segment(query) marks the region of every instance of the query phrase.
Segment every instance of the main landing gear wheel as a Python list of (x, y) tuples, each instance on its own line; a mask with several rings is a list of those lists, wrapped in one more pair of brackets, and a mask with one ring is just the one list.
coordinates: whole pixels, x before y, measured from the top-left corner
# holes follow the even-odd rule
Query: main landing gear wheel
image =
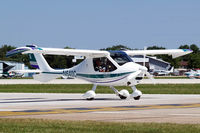
[(90, 90), (86, 92), (83, 96), (83, 98), (85, 98), (87, 100), (93, 100), (94, 99), (96, 95), (94, 91), (92, 90)]
[(94, 100), (94, 99), (96, 95), (95, 91), (97, 86), (98, 85), (93, 85), (93, 86), (92, 90), (87, 91), (83, 96), (83, 98), (85, 98), (87, 100)]
[(120, 91), (118, 95), (121, 99), (127, 99), (128, 98), (130, 94), (129, 93), (127, 90), (124, 89)]

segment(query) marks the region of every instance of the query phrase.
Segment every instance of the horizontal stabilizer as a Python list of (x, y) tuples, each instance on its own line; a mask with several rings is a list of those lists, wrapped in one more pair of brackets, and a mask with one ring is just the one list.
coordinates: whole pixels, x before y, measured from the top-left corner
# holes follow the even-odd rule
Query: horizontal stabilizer
[(41, 74), (37, 74), (33, 75), (33, 78), (38, 81), (43, 82), (47, 82), (57, 78), (61, 76), (62, 75), (53, 74), (39, 73)]
[(20, 73), (41, 73), (41, 70), (37, 69), (31, 69), (29, 70), (12, 70), (13, 72)]

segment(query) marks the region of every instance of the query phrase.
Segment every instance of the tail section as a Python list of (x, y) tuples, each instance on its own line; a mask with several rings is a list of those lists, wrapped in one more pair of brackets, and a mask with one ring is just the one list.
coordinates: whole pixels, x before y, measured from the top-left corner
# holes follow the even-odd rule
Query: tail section
[(9, 65), (5, 63), (3, 63), (3, 73), (6, 73), (15, 66), (12, 65)]
[(34, 56), (37, 64), (38, 64), (39, 69), (43, 72), (50, 72), (55, 70), (51, 68), (47, 62), (44, 57), (41, 53), (33, 53)]
[(168, 70), (169, 71), (165, 71), (169, 74), (174, 72), (174, 67), (171, 66)]
[(32, 54), (28, 54), (29, 58), (29, 61), (31, 66), (37, 69), (39, 69), (39, 67), (35, 58), (34, 54), (30, 53)]
[(174, 71), (174, 67), (171, 67), (170, 72), (171, 73), (175, 72)]
[(8, 52), (7, 51), (6, 57), (12, 56), (20, 53), (25, 54), (29, 54), (29, 57), (31, 66), (39, 69), (40, 74), (37, 74), (33, 76), (35, 80), (38, 80), (42, 82), (46, 82), (56, 78), (62, 75), (63, 74), (63, 70), (55, 70), (51, 68), (43, 56), (41, 52), (42, 48), (40, 48), (35, 45), (28, 45), (25, 47), (20, 47), (12, 50)]
[(37, 74), (33, 76), (35, 80), (37, 80), (43, 82), (47, 82), (51, 80), (55, 79), (61, 76), (62, 72), (61, 74), (61, 71), (55, 70), (51, 68), (47, 62), (42, 54), (38, 53), (34, 53), (30, 56), (35, 57), (33, 58), (32, 59), (36, 58), (35, 59), (36, 62), (39, 68), (42, 72), (39, 74)]
[(37, 74), (33, 75), (33, 78), (38, 81), (43, 82), (48, 82), (61, 76), (62, 75), (57, 74), (53, 74), (43, 73), (39, 73), (41, 74)]

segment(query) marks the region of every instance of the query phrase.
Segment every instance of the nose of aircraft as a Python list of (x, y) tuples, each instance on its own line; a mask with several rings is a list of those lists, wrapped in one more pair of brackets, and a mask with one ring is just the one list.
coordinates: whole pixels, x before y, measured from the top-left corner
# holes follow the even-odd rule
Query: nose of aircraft
[[(148, 71), (147, 67), (143, 66), (139, 66), (139, 70), (141, 70), (141, 73), (146, 74), (147, 77), (152, 80), (152, 81), (155, 85), (155, 81), (153, 77)], [(143, 74), (143, 76), (144, 76), (144, 75)]]

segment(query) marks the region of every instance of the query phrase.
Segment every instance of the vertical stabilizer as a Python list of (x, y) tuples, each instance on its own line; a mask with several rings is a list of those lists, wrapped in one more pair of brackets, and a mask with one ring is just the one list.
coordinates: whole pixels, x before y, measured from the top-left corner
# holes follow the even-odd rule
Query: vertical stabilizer
[(30, 53), (32, 54), (28, 54), (29, 58), (30, 65), (35, 68), (39, 69), (39, 67), (35, 58), (34, 54)]
[(9, 65), (5, 63), (3, 63), (3, 73), (6, 73), (15, 66), (12, 65)]
[(37, 66), (38, 65), (40, 70), (44, 72), (49, 72), (54, 70), (49, 66), (49, 65), (45, 59), (42, 54), (38, 53), (34, 53), (33, 55), (34, 55), (37, 62)]
[(61, 76), (62, 73), (60, 73), (57, 71), (51, 68), (47, 62), (44, 57), (41, 53), (33, 53), (34, 56), (38, 66), (39, 66), (39, 68), (42, 72), (39, 74), (33, 75), (34, 79), (42, 82), (47, 82), (51, 80), (55, 79)]

